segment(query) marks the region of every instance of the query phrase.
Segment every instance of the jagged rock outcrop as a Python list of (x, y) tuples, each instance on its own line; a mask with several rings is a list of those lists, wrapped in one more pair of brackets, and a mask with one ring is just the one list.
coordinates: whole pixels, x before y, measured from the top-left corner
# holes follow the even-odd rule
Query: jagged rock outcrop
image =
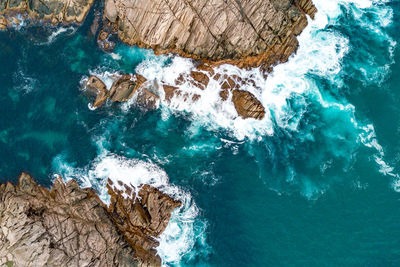
[[(176, 201), (156, 189), (145, 185), (139, 192), (140, 200), (133, 198), (126, 199), (122, 197), (122, 192), (109, 185), (109, 190), (111, 197), (111, 203), (108, 208), (91, 189), (81, 189), (73, 179), (65, 185), (59, 177), (51, 190), (38, 186), (30, 176), (24, 173), (19, 178), (18, 185), (14, 186), (10, 183), (0, 185), (0, 266), (7, 264), (14, 266), (139, 266), (161, 266), (161, 259), (156, 255), (155, 248), (158, 244), (155, 238), (163, 232), (167, 225), (173, 209), (180, 206), (180, 202)], [(131, 187), (124, 185), (124, 187), (132, 191)]]
[(97, 77), (93, 75), (88, 78), (88, 79), (85, 86), (86, 86), (88, 95), (91, 96), (95, 97), (94, 104), (93, 102), (93, 107), (98, 107), (102, 105), (107, 99), (109, 96), (109, 92), (107, 89), (106, 85)]
[(254, 95), (247, 91), (241, 90), (233, 90), (232, 95), (232, 101), (234, 104), (235, 108), (238, 113), (238, 115), (245, 119), (247, 118), (262, 119), (264, 118), (265, 114), (265, 110), (261, 103)]
[(132, 195), (133, 188), (127, 185), (123, 185), (123, 190), (117, 189), (110, 180), (107, 186), (109, 195), (111, 196), (111, 203), (107, 211), (112, 215), (111, 219), (125, 238), (136, 250), (137, 255), (151, 265), (161, 265), (160, 258), (154, 256), (156, 252), (154, 248), (160, 244), (152, 237), (159, 236), (166, 228), (171, 216), (172, 211), (182, 204), (178, 201), (173, 201), (168, 195), (161, 193), (156, 189), (147, 185), (143, 186), (138, 195), (139, 199), (135, 200), (131, 198), (124, 198), (122, 194)]
[(133, 93), (135, 88), (135, 84), (132, 80), (132, 76), (128, 74), (127, 75), (123, 75), (116, 80), (112, 85), (111, 89), (110, 90), (110, 99), (114, 102), (122, 102), (126, 101), (131, 97)]
[(89, 11), (94, 1), (95, 0), (22, 0), (0, 0), (0, 29), (3, 29), (11, 25), (16, 14), (26, 15), (33, 19), (36, 19), (49, 21), (54, 24), (61, 23), (81, 23), (84, 19)]
[(138, 74), (131, 75), (129, 74), (125, 74), (121, 75), (114, 75), (113, 77), (114, 81), (109, 91), (105, 84), (96, 75), (91, 75), (84, 83), (85, 92), (90, 97), (94, 97), (93, 107), (100, 107), (108, 98), (113, 102), (125, 102), (134, 97), (136, 104), (145, 109), (153, 109), (157, 107), (160, 99), (157, 93), (157, 87), (151, 84), (142, 76)]
[[(173, 53), (199, 60), (197, 69), (192, 70), (190, 74), (183, 74), (172, 84), (162, 84), (164, 99), (169, 103), (174, 96), (179, 96), (185, 101), (196, 101), (200, 98), (200, 94), (184, 92), (178, 87), (187, 81), (201, 90), (207, 88), (211, 77), (219, 81), (221, 77), (214, 73), (213, 67), (220, 64), (227, 63), (247, 68), (260, 66), (266, 76), (275, 64), (286, 61), (298, 48), (297, 37), (307, 25), (307, 14), (313, 19), (317, 10), (311, 0), (212, 0), (208, 1), (198, 0), (136, 0), (132, 1), (124, 0), (105, 0), (104, 14), (106, 25), (103, 36), (99, 34), (99, 39), (106, 40), (116, 32), (121, 40), (128, 44), (151, 48), (157, 53)], [(246, 118), (262, 119), (265, 115), (265, 109), (257, 98), (251, 93), (242, 89), (241, 86), (246, 83), (254, 83), (254, 81), (243, 81), (235, 77), (223, 77), (220, 94), (223, 101), (232, 101), (239, 116)]]
[(296, 37), (307, 25), (306, 15), (314, 16), (316, 9), (310, 0), (212, 0), (208, 1), (200, 0), (137, 0), (133, 1), (123, 0), (105, 0), (104, 15), (109, 21), (118, 25), (118, 35), (122, 41), (128, 44), (148, 47), (154, 49), (156, 53), (174, 52), (183, 56), (215, 62), (213, 64), (230, 63), (245, 67), (264, 64), (266, 68), (276, 63), (286, 61), (291, 54), (296, 51), (298, 44)]

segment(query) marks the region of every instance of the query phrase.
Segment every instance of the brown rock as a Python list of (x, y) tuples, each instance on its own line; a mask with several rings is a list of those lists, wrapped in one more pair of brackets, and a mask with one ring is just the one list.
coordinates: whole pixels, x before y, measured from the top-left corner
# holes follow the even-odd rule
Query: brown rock
[(109, 34), (109, 33), (103, 30), (101, 30), (98, 37), (100, 41), (102, 41), (106, 40)]
[(129, 0), (106, 0), (105, 16), (111, 21), (118, 25), (118, 35), (121, 40), (131, 45), (137, 45), (152, 48), (158, 53), (179, 53), (180, 55), (211, 62), (215, 64), (230, 63), (243, 67), (258, 66), (265, 64), (269, 66), (287, 60), (288, 55), (296, 51), (298, 44), (295, 36), (301, 32), (307, 24), (306, 14), (314, 16), (316, 9), (310, 0), (254, 0), (250, 1), (228, 0), (213, 0), (209, 1), (199, 0), (188, 1), (184, 0), (136, 0), (133, 5)]
[(159, 100), (159, 99), (158, 95), (157, 95), (145, 88), (141, 88), (138, 92), (136, 98), (137, 104), (142, 107), (146, 109), (155, 109)]
[(148, 110), (157, 108), (158, 103), (159, 101), (159, 95), (153, 92), (158, 91), (158, 87), (157, 84), (151, 85), (146, 79), (146, 78), (139, 74), (135, 74), (134, 76), (135, 84), (134, 93), (135, 91), (135, 98), (136, 104), (140, 106), (143, 109)]
[[(120, 231), (124, 234), (125, 239), (130, 243), (132, 247), (135, 247), (139, 257), (145, 259), (153, 265), (161, 265), (160, 258), (155, 256), (154, 248), (158, 245), (158, 241), (154, 238), (160, 235), (166, 228), (171, 216), (172, 211), (181, 205), (180, 201), (175, 201), (167, 195), (152, 187), (145, 184), (139, 192), (139, 201), (134, 201), (123, 198), (120, 191), (114, 188), (111, 184), (107, 185), (109, 195), (111, 196), (111, 204), (108, 208), (109, 214), (113, 214), (111, 218)], [(130, 187), (127, 191), (133, 191)]]
[(97, 107), (101, 106), (104, 102), (109, 97), (109, 93), (107, 89), (105, 84), (97, 77), (93, 75), (89, 77), (87, 83), (86, 81), (86, 86), (88, 93), (95, 96), (96, 97), (94, 103), (93, 102), (93, 107)]
[(205, 73), (196, 71), (192, 71), (190, 74), (190, 75), (192, 78), (201, 89), (205, 89), (208, 85), (209, 81), (209, 77)]
[(91, 189), (81, 189), (76, 182), (72, 180), (65, 184), (58, 177), (51, 190), (38, 186), (30, 176), (24, 173), (20, 177), (17, 187), (9, 183), (0, 185), (0, 266), (12, 261), (15, 266), (161, 266), (161, 259), (156, 255), (155, 248), (158, 244), (155, 239), (165, 230), (173, 209), (180, 206), (180, 202), (174, 200), (156, 189), (149, 186), (143, 186), (139, 193), (141, 200), (124, 199), (119, 191), (113, 189), (108, 185), (111, 198), (111, 203), (108, 208)]
[(0, 17), (0, 30), (4, 30), (7, 29), (7, 24), (8, 26), (9, 22), (5, 17), (1, 16)]
[(254, 95), (247, 91), (235, 89), (232, 93), (232, 101), (238, 113), (238, 115), (245, 119), (247, 118), (262, 119), (264, 118), (265, 114), (265, 110), (261, 103)]
[(180, 91), (178, 89), (178, 87), (166, 85), (163, 85), (163, 89), (165, 93), (165, 100), (169, 101), (167, 102), (171, 101), (172, 97), (175, 95), (176, 91)]
[(111, 88), (110, 91), (110, 99), (114, 102), (122, 102), (126, 101), (133, 95), (135, 87), (135, 83), (131, 80), (132, 76), (130, 75), (123, 75), (113, 83)]

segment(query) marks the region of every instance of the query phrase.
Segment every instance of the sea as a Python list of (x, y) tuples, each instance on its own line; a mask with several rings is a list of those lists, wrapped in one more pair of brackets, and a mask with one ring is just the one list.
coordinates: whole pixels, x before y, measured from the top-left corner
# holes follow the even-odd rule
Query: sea
[(183, 206), (174, 211), (167, 229), (159, 238), (160, 244), (157, 249), (164, 266), (400, 266), (400, 49), (400, 0), (313, 0), (319, 11), (299, 37), (299, 49), (286, 63), (277, 65), (267, 77), (257, 68), (246, 70), (229, 65), (218, 66), (214, 72), (253, 79), (254, 83), (241, 88), (254, 94), (266, 108), (266, 117), (260, 120), (238, 118), (232, 103), (219, 100), (220, 84), (212, 79), (204, 91), (186, 82), (179, 86), (183, 92), (202, 95), (198, 101), (176, 97), (169, 103), (162, 100), (156, 110), (145, 110), (131, 101), (124, 103), (107, 103), (99, 108), (93, 108), (84, 91), (83, 83), (91, 75), (98, 75), (110, 89), (114, 73), (138, 73), (155, 82), (172, 82), (180, 75), (196, 69), (195, 61), (174, 55), (156, 55), (150, 50), (118, 43), (113, 52), (105, 52), (99, 48), (90, 29), (95, 13), (101, 9), (101, 5), (95, 6), (81, 26), (39, 26), (21, 17), (21, 24), (0, 33), (0, 182), (16, 182), (21, 171), (29, 172), (41, 185), (50, 187), (58, 174), (66, 180), (76, 179), (81, 186), (94, 188), (106, 203), (110, 200), (104, 188), (108, 178), (132, 184), (136, 189), (145, 182), (182, 201)]

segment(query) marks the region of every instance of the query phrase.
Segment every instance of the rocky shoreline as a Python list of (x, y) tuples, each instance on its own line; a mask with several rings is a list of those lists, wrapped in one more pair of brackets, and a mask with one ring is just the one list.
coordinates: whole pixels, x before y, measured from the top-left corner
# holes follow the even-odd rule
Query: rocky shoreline
[(120, 182), (116, 185), (109, 179), (107, 186), (110, 197), (110, 205), (105, 205), (94, 191), (88, 188), (81, 188), (74, 180), (64, 183), (60, 177), (56, 179), (51, 190), (37, 185), (33, 178), (26, 173), (22, 173), (16, 186), (9, 183), (0, 185), (0, 265), (13, 266), (161, 266), (161, 260), (155, 249), (158, 245), (157, 239), (166, 228), (171, 216), (171, 212), (182, 204), (157, 189), (147, 185), (142, 186), (137, 197), (134, 193), (133, 187)]
[[(113, 51), (116, 36), (124, 43), (153, 49), (156, 54), (173, 53), (196, 60), (196, 66), (188, 73), (182, 74), (172, 83), (148, 80), (140, 74), (116, 74), (111, 88), (107, 88), (104, 82), (96, 76), (89, 76), (83, 85), (88, 96), (93, 99), (92, 107), (99, 108), (108, 100), (115, 102), (133, 101), (145, 109), (156, 109), (161, 102), (169, 104), (175, 96), (185, 101), (197, 102), (201, 95), (182, 91), (180, 86), (186, 83), (204, 91), (212, 81), (220, 86), (219, 96), (221, 101), (231, 101), (239, 118), (263, 120), (267, 111), (258, 98), (242, 88), (255, 83), (253, 79), (217, 73), (214, 68), (222, 64), (231, 64), (243, 68), (259, 67), (266, 77), (275, 65), (287, 61), (298, 48), (297, 37), (307, 25), (307, 16), (314, 18), (317, 11), (311, 0), (214, 0), (210, 1), (196, 0), (138, 0), (134, 1), (120, 0), (105, 0), (102, 18), (96, 17), (91, 30), (101, 48), (106, 51)], [(147, 185), (142, 186), (137, 196), (131, 186), (109, 181), (107, 186), (111, 201), (110, 205), (105, 205), (92, 189), (81, 189), (75, 181), (63, 182), (61, 178), (56, 179), (51, 190), (38, 186), (28, 174), (22, 173), (17, 186), (10, 183), (0, 185), (0, 265), (15, 266), (161, 266), (161, 260), (155, 249), (158, 245), (157, 239), (167, 227), (172, 211), (182, 204), (156, 189)], [(55, 24), (83, 23), (95, 0), (0, 0), (0, 31), (20, 23), (20, 17)]]
[[(187, 76), (182, 75), (172, 84), (160, 83), (156, 85), (139, 75), (125, 75), (115, 81), (118, 85), (113, 86), (109, 92), (102, 81), (96, 77), (90, 77), (89, 81), (95, 79), (97, 84), (87, 82), (88, 94), (94, 97), (93, 107), (99, 107), (108, 99), (114, 102), (124, 102), (135, 96), (135, 101), (147, 109), (154, 109), (162, 99), (167, 105), (174, 96), (181, 96), (183, 100), (197, 101), (200, 95), (183, 93), (179, 89), (180, 83), (189, 82), (201, 89), (206, 88), (210, 78), (219, 82), (221, 87), (221, 101), (231, 101), (240, 117), (244, 118), (263, 119), (265, 115), (265, 109), (260, 101), (251, 93), (240, 88), (247, 83), (255, 83), (250, 80), (244, 81), (237, 77), (222, 77), (214, 72), (214, 67), (223, 64), (231, 64), (243, 68), (260, 67), (266, 77), (274, 65), (284, 62), (298, 49), (297, 37), (307, 25), (307, 15), (313, 19), (317, 10), (311, 0), (217, 0), (209, 1), (195, 0), (191, 1), (181, 0), (138, 0), (133, 2), (124, 0), (105, 0), (101, 29), (95, 29), (93, 34), (97, 34), (97, 44), (106, 51), (113, 51), (116, 35), (124, 43), (153, 49), (156, 54), (175, 53), (198, 61), (198, 67)], [(0, 0), (0, 29), (4, 29), (19, 22), (15, 14), (24, 14), (30, 18), (48, 21), (54, 24), (61, 23), (82, 23), (94, 1), (90, 0), (68, 1), (63, 0), (25, 1)], [(99, 25), (97, 16), (93, 25)]]

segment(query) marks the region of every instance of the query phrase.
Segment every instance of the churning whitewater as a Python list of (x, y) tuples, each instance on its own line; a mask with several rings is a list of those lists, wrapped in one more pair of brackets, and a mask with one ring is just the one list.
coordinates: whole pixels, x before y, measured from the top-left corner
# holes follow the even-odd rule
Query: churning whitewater
[[(394, 67), (398, 37), (393, 32), (396, 5), (384, 0), (313, 0), (318, 12), (298, 38), (300, 47), (287, 63), (279, 64), (266, 77), (259, 68), (246, 70), (230, 65), (216, 67), (204, 91), (188, 80), (177, 85), (177, 78), (196, 69), (195, 61), (174, 55), (157, 56), (150, 50), (118, 44), (112, 54), (93, 49), (94, 43), (88, 36), (86, 23), (81, 27), (63, 27), (46, 30), (43, 38), (34, 37), (23, 23), (15, 28), (9, 36), (0, 31), (0, 60), (11, 63), (0, 70), (0, 80), (6, 91), (0, 98), (0, 110), (5, 114), (13, 114), (16, 118), (0, 118), (0, 157), (5, 160), (0, 169), (0, 176), (15, 178), (22, 165), (35, 176), (49, 178), (40, 182), (46, 186), (59, 174), (66, 180), (75, 179), (81, 186), (94, 188), (105, 203), (110, 202), (106, 187), (107, 179), (132, 185), (136, 195), (142, 184), (150, 184), (184, 204), (174, 212), (157, 250), (165, 266), (241, 266), (325, 264), (329, 256), (338, 266), (359, 263), (386, 265), (399, 255), (389, 253), (395, 241), (379, 249), (386, 239), (398, 240), (397, 229), (383, 217), (389, 213), (394, 222), (398, 216), (395, 206), (400, 188), (398, 153), (390, 138), (393, 134), (382, 134), (387, 124), (396, 124), (395, 119), (379, 123), (387, 114), (374, 114), (363, 102), (376, 103), (367, 99), (368, 90), (395, 97), (395, 85), (388, 85)], [(117, 73), (139, 73), (158, 88), (163, 82), (178, 87), (183, 92), (167, 102), (162, 94), (156, 110), (145, 112), (135, 107), (134, 98), (123, 104), (106, 103), (102, 108), (93, 108), (84, 96), (83, 85), (90, 75), (99, 76), (109, 91)], [(241, 89), (251, 92), (267, 110), (263, 120), (241, 119), (231, 101), (221, 101), (222, 78), (214, 79), (218, 74), (252, 79), (255, 84), (247, 83)], [(354, 249), (356, 256), (344, 260), (341, 256)], [(310, 248), (318, 250), (321, 254), (308, 258)], [(380, 240), (375, 231), (391, 234)], [(389, 100), (376, 97), (377, 106)], [(335, 213), (347, 219), (337, 222)], [(367, 226), (362, 224), (370, 220), (374, 222)], [(201, 96), (192, 101), (194, 95)], [(396, 101), (392, 106), (400, 106)]]
[[(219, 94), (223, 80), (210, 79), (208, 86), (203, 90), (196, 87), (188, 81), (178, 85), (175, 80), (182, 74), (188, 74), (196, 68), (192, 60), (174, 56), (154, 56), (150, 51), (146, 51), (146, 57), (136, 68), (136, 72), (156, 83), (160, 81), (175, 85), (184, 92), (178, 96), (174, 96), (171, 102), (162, 101), (161, 108), (163, 121), (178, 114), (190, 114), (191, 125), (185, 130), (191, 134), (196, 134), (203, 127), (210, 131), (226, 130), (234, 140), (248, 140), (252, 142), (261, 142), (265, 136), (272, 136), (283, 132), (299, 143), (314, 139), (313, 132), (318, 125), (300, 126), (304, 121), (305, 114), (312, 112), (311, 106), (318, 106), (318, 111), (327, 124), (340, 124), (339, 128), (334, 127), (323, 134), (326, 142), (331, 142), (332, 147), (327, 147), (325, 153), (336, 158), (344, 157), (349, 154), (353, 154), (363, 145), (374, 150), (374, 159), (381, 173), (393, 177), (394, 190), (399, 190), (399, 177), (385, 161), (385, 154), (376, 137), (374, 127), (367, 119), (357, 120), (355, 107), (339, 92), (345, 89), (343, 62), (344, 57), (353, 49), (351, 37), (342, 33), (339, 26), (345, 19), (343, 15), (350, 15), (369, 36), (383, 46), (387, 47), (387, 63), (383, 66), (369, 58), (354, 59), (351, 67), (361, 71), (364, 78), (364, 83), (379, 83), (384, 80), (394, 62), (394, 51), (396, 43), (386, 32), (386, 27), (392, 23), (393, 15), (392, 9), (384, 5), (386, 1), (314, 1), (318, 11), (314, 20), (308, 19), (309, 25), (298, 38), (300, 46), (296, 54), (286, 63), (275, 66), (273, 71), (266, 79), (260, 69), (244, 70), (231, 65), (223, 65), (213, 70), (218, 74), (235, 75), (243, 79), (251, 78), (256, 84), (247, 84), (241, 89), (249, 91), (259, 99), (268, 112), (262, 121), (238, 117), (231, 101), (221, 101)], [(100, 192), (104, 191), (105, 178), (112, 173), (99, 173), (99, 168), (112, 169), (119, 179), (130, 177), (127, 182), (138, 184), (145, 182), (163, 188), (171, 188), (165, 191), (180, 198), (185, 204), (183, 209), (175, 213), (167, 232), (163, 237), (159, 252), (165, 263), (178, 263), (181, 256), (188, 253), (193, 247), (195, 235), (192, 226), (198, 212), (195, 204), (190, 204), (190, 195), (185, 195), (175, 187), (167, 185), (167, 175), (155, 165), (138, 161), (134, 165), (131, 160), (120, 157), (99, 155), (94, 162), (94, 170), (82, 171), (71, 176), (62, 171), (63, 176), (79, 179), (86, 178), (81, 182), (86, 186), (95, 186)], [(316, 183), (296, 171), (296, 167), (288, 166), (285, 179), (288, 183), (297, 184), (303, 195), (311, 200), (328, 190), (329, 184)], [(114, 73), (108, 66), (99, 66), (89, 73), (99, 76), (110, 90)], [(131, 53), (137, 53), (137, 49), (124, 47), (117, 48), (111, 57), (116, 60), (132, 57)], [(126, 172), (128, 168), (132, 168), (132, 173), (146, 173), (140, 177), (147, 177), (151, 180), (142, 181), (139, 177), (119, 174)], [(335, 163), (331, 160), (322, 160), (321, 173)], [(337, 138), (345, 138), (346, 147), (342, 148), (335, 144)], [(343, 168), (350, 168), (354, 159), (347, 158)], [(127, 112), (132, 103), (128, 102), (120, 107)], [(200, 94), (199, 100), (191, 101), (191, 95)], [(158, 178), (152, 181), (155, 172)], [(283, 189), (269, 188), (278, 191)]]

